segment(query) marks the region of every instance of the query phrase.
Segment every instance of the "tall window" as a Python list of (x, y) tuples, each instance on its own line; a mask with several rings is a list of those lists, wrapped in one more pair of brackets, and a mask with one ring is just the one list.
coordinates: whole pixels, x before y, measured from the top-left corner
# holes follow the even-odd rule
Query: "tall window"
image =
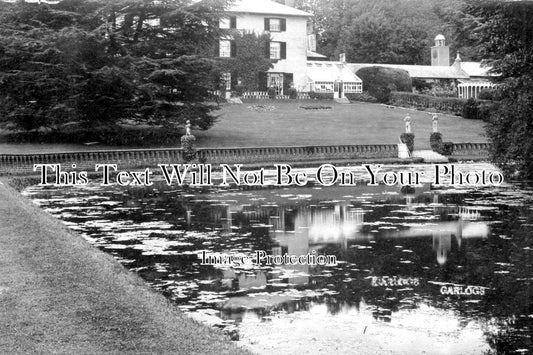
[(265, 31), (276, 32), (281, 32), (286, 31), (286, 19), (278, 18), (265, 18)]
[(271, 32), (277, 32), (281, 31), (280, 19), (272, 18), (270, 20), (269, 27)]
[(231, 41), (229, 40), (220, 40), (220, 47), (219, 56), (222, 57), (231, 57)]
[(279, 42), (270, 42), (270, 59), (281, 59), (281, 43)]
[(287, 56), (286, 51), (287, 51), (285, 42), (270, 42), (269, 46), (267, 48), (268, 52), (267, 54), (267, 58), (274, 59), (286, 59)]

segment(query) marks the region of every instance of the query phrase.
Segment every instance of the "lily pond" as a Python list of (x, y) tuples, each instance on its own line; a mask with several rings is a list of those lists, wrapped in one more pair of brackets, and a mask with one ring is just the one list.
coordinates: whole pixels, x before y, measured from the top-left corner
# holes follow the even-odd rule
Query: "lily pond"
[[(303, 187), (203, 187), (169, 186), (161, 180), (150, 187), (101, 186), (96, 182), (76, 187), (31, 186), (22, 193), (99, 248), (113, 255), (124, 267), (135, 272), (182, 310), (199, 321), (220, 328), (234, 340), (258, 354), (285, 353), (424, 354), (530, 354), (533, 317), (531, 287), (533, 276), (533, 189), (523, 184), (506, 182), (500, 186), (467, 188), (437, 188), (428, 181), (416, 187), (380, 186), (321, 186), (313, 183)], [(328, 256), (337, 263), (259, 263), (254, 257), (263, 252), (273, 256)], [(387, 166), (391, 170), (403, 169), (422, 171), (430, 169), (429, 165)], [(488, 164), (458, 165), (463, 169), (496, 169)], [(227, 256), (241, 256), (231, 263), (221, 262)], [(206, 263), (205, 256), (212, 256), (218, 263)], [(244, 257), (255, 262), (239, 263)], [(364, 178), (362, 167), (358, 176)]]

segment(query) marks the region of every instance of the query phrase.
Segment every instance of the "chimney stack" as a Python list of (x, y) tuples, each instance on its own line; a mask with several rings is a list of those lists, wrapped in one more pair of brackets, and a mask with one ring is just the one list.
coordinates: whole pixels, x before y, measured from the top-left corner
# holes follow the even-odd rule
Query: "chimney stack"
[(316, 43), (316, 35), (314, 34), (309, 34), (307, 37), (307, 50), (311, 51), (316, 52), (317, 48)]
[(462, 69), (461, 66), (462, 60), (461, 60), (459, 52), (457, 52), (457, 55), (453, 65), (456, 70), (459, 71)]
[(295, 3), (295, 0), (285, 0), (281, 2), (288, 6), (293, 7), (294, 7)]
[(339, 53), (339, 61), (342, 63), (346, 63), (346, 55), (345, 53), (341, 53), (340, 55)]

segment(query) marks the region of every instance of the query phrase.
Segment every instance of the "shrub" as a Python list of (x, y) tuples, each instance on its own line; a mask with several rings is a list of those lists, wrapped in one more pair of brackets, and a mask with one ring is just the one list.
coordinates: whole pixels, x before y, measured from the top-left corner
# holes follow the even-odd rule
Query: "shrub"
[(300, 106), (301, 109), (310, 110), (323, 110), (332, 109), (332, 107), (331, 106), (317, 105), (308, 105), (306, 106)]
[(481, 118), (477, 101), (473, 98), (469, 98), (464, 105), (462, 111), (462, 117), (468, 119), (479, 119)]
[(439, 153), (443, 155), (452, 155), (453, 153), (453, 142), (444, 142), (443, 141), (441, 150)]
[(408, 149), (410, 153), (412, 153), (414, 149), (414, 141), (415, 137), (413, 133), (402, 133), (400, 137), (400, 140), (405, 144), (406, 144)]
[(367, 92), (362, 92), (364, 93), (345, 93), (345, 97), (349, 100), (352, 101), (369, 102), (374, 103), (378, 101), (375, 97), (371, 95)]
[[(234, 88), (235, 96), (238, 97), (242, 97), (244, 93), (245, 91), (246, 93), (246, 87), (243, 85), (236, 85)], [(233, 97), (233, 92), (232, 95)]]
[(374, 90), (373, 95), (375, 95), (376, 98), (378, 102), (382, 103), (386, 103), (390, 102), (390, 99), (391, 89), (387, 87), (379, 87)]
[(479, 112), (479, 118), (487, 122), (488, 122), (492, 113), (498, 110), (499, 105), (498, 102), (483, 102), (479, 104), (478, 108)]
[(309, 92), (309, 96), (311, 99), (328, 100), (332, 100), (334, 97), (334, 93), (319, 93), (312, 91)]
[(433, 132), (430, 137), (430, 145), (432, 150), (440, 154), (445, 155), (451, 155), (453, 152), (453, 142), (443, 142), (442, 139), (442, 134), (439, 132)]
[(99, 142), (100, 144), (120, 146), (125, 145), (147, 146), (164, 144), (173, 145), (179, 144), (180, 137), (183, 133), (179, 130), (169, 129), (161, 127), (132, 127), (117, 125), (95, 125), (91, 127), (83, 127), (78, 125), (51, 131), (43, 131), (13, 132), (5, 136), (7, 142), (18, 143), (32, 142), (47, 143), (55, 143), (59, 142), (70, 143), (74, 143)]
[(432, 150), (436, 152), (440, 152), (442, 149), (442, 134), (439, 132), (433, 132), (430, 136), (430, 145)]
[(298, 91), (294, 88), (289, 88), (288, 91), (288, 95), (290, 99), (297, 99), (298, 97)]
[(494, 98), (494, 89), (484, 89), (479, 92), (478, 97), (481, 100), (493, 100)]
[(181, 138), (181, 146), (183, 150), (183, 158), (186, 163), (189, 162), (193, 161), (196, 157), (196, 150), (194, 146), (196, 139), (193, 135), (183, 135)]
[(419, 92), (424, 92), (428, 91), (432, 89), (433, 85), (422, 79), (417, 78), (413, 78), (412, 81), (412, 86)]
[(275, 99), (276, 97), (276, 89), (272, 87), (269, 87), (267, 91), (267, 93), (270, 99)]
[(389, 101), (391, 91), (397, 91), (412, 92), (412, 81), (407, 71), (397, 69), (374, 66), (359, 69), (356, 73), (363, 81), (365, 87), (369, 94), (377, 98), (378, 101), (385, 103)]

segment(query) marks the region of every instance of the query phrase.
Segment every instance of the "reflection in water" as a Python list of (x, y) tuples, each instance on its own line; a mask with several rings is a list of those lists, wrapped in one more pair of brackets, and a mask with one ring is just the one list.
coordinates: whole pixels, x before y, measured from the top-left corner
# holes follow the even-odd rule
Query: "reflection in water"
[[(425, 335), (459, 349), (470, 344), (472, 353), (488, 351), (507, 352), (528, 349), (531, 345), (531, 316), (529, 287), (533, 278), (531, 260), (533, 243), (529, 237), (532, 228), (531, 191), (510, 187), (497, 190), (431, 190), (427, 185), (403, 195), (393, 187), (370, 187), (291, 188), (256, 190), (169, 190), (157, 184), (153, 189), (116, 189), (94, 186), (72, 189), (30, 188), (24, 193), (92, 242), (113, 255), (127, 267), (137, 272), (184, 310), (200, 320), (228, 329), (238, 329), (248, 342), (255, 342), (267, 332), (283, 348), (291, 344), (307, 344), (307, 340), (328, 333), (328, 339), (337, 339), (334, 346), (350, 350), (354, 345), (353, 333), (370, 325), (366, 338), (378, 329), (382, 337), (396, 339), (395, 351), (399, 351), (401, 344), (412, 338), (424, 344)], [(211, 253), (252, 255), (260, 249), (274, 255), (304, 255), (312, 252), (336, 256), (340, 263), (335, 266), (304, 265), (221, 267), (200, 265), (199, 255), (204, 251)], [(440, 293), (443, 286), (451, 290), (473, 286), (486, 288), (486, 295), (453, 295)], [(291, 335), (303, 321), (321, 326), (301, 325), (304, 330)], [(467, 333), (469, 341), (458, 341)], [(326, 329), (335, 329), (337, 333), (330, 335)]]

